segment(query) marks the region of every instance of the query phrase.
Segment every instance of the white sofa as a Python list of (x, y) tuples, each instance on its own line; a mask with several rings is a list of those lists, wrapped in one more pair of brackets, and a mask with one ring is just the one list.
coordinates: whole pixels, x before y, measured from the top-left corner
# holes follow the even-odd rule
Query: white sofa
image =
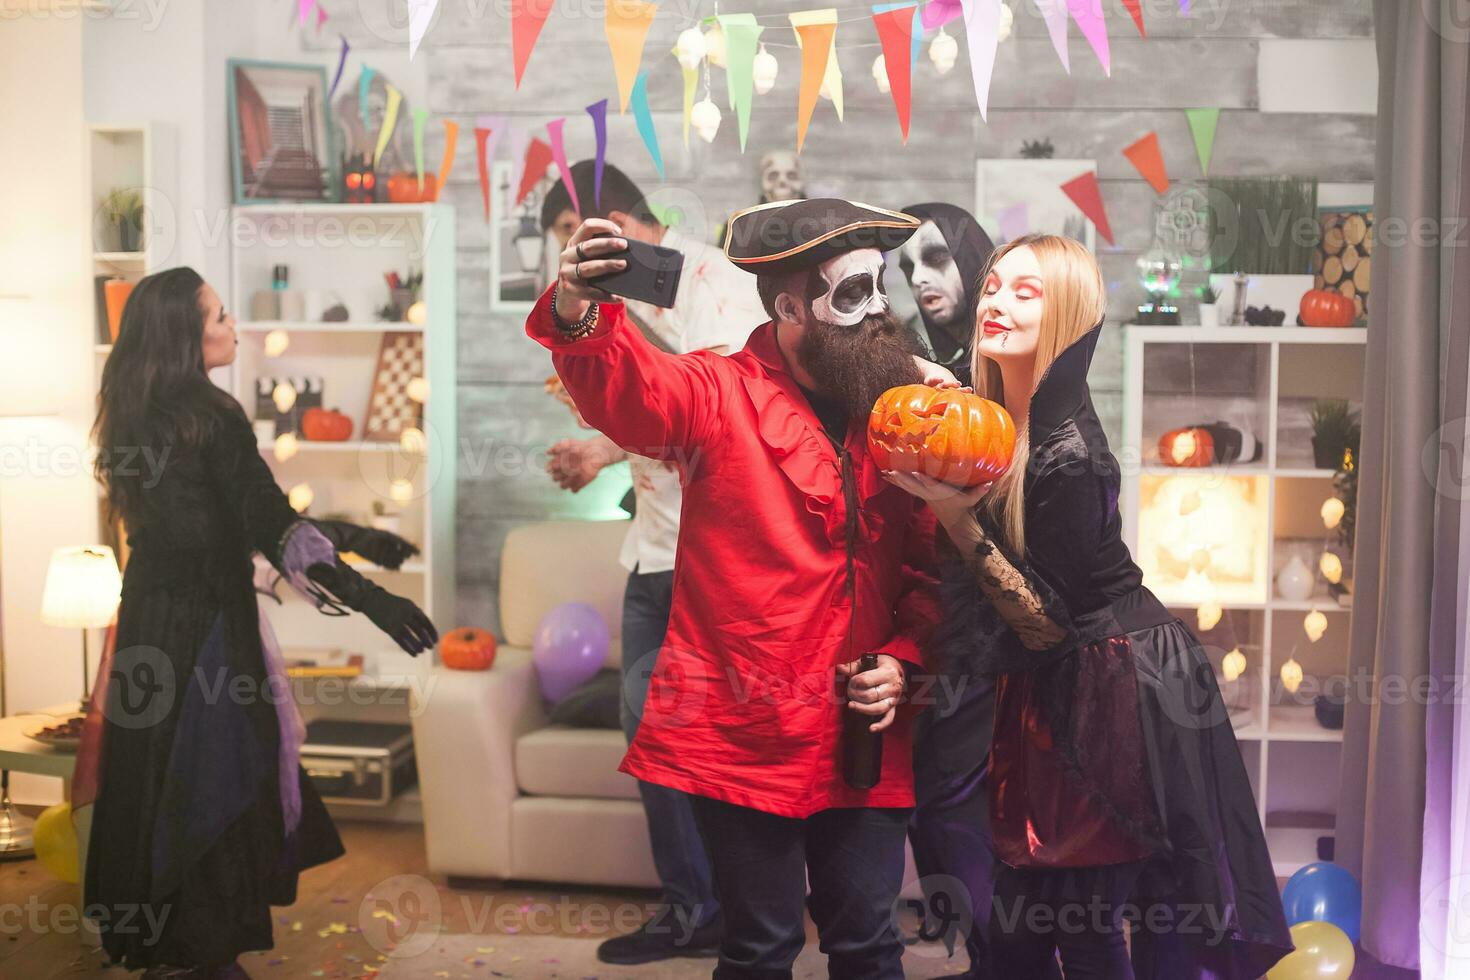
[(612, 634), (608, 666), (620, 665), (621, 601), (626, 574), (616, 559), (628, 523), (614, 522), (551, 522), (522, 526), (508, 534), (501, 557), (500, 608), (503, 641), (490, 671), (470, 672), (433, 667), (430, 681), (414, 692), (413, 723), (430, 871), (450, 876), (657, 888), (646, 822), (635, 780), (616, 770), (627, 747), (621, 730), (578, 730), (548, 725), (531, 657), (534, 632), (545, 613), (562, 602), (589, 602), (605, 616)]

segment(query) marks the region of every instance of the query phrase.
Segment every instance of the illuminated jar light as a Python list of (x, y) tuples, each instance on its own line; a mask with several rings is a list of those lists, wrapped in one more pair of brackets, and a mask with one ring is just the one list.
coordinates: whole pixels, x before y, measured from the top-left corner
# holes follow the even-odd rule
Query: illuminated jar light
[(1223, 616), (1223, 609), (1219, 603), (1205, 603), (1197, 608), (1197, 627), (1202, 632), (1207, 632), (1214, 629)]
[(400, 448), (406, 453), (417, 455), (422, 455), (426, 452), (427, 444), (425, 433), (417, 427), (408, 427), (403, 430), (399, 438)]
[(1283, 686), (1288, 693), (1296, 693), (1302, 683), (1303, 677), (1302, 666), (1292, 657), (1282, 665), (1280, 672), (1280, 678)]
[(1336, 497), (1330, 497), (1323, 502), (1320, 513), (1325, 526), (1329, 530), (1337, 527), (1345, 514), (1345, 506), (1342, 500)]
[(1325, 579), (1332, 584), (1340, 583), (1343, 573), (1343, 566), (1340, 558), (1334, 552), (1324, 551), (1319, 560), (1319, 568)]
[(399, 478), (392, 481), (389, 488), (389, 496), (394, 502), (403, 503), (411, 501), (414, 495), (413, 483), (407, 479)]
[(314, 492), (308, 483), (303, 482), (292, 487), (288, 494), (288, 501), (291, 507), (298, 513), (304, 513), (311, 505), (314, 500)]
[(417, 326), (423, 326), (427, 321), (427, 309), (424, 301), (416, 301), (409, 306), (405, 313), (406, 320), (409, 324)]
[(283, 355), (289, 346), (289, 335), (285, 330), (275, 329), (268, 332), (264, 339), (264, 351), (267, 357), (275, 358)]
[(297, 435), (293, 432), (285, 432), (277, 436), (274, 442), (273, 449), (274, 458), (279, 462), (285, 462), (296, 456), (299, 450), (299, 443)]
[(412, 401), (422, 404), (426, 401), (429, 395), (429, 381), (420, 375), (410, 380), (406, 387), (406, 394)]
[(297, 393), (294, 387), (283, 380), (275, 386), (272, 392), (272, 401), (279, 412), (284, 413), (289, 412), (295, 404), (297, 397)]
[(1236, 646), (1222, 659), (1222, 671), (1224, 678), (1227, 682), (1233, 682), (1243, 675), (1247, 665), (1247, 661), (1243, 653)]
[(1325, 614), (1321, 610), (1314, 609), (1304, 617), (1303, 625), (1304, 630), (1311, 642), (1317, 642), (1324, 634), (1328, 624)]

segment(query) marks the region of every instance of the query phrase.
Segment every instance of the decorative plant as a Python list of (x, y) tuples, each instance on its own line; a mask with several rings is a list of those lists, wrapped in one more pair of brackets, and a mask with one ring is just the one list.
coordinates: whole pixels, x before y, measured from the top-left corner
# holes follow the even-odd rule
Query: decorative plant
[(1214, 305), (1218, 303), (1219, 297), (1219, 292), (1213, 288), (1210, 284), (1206, 283), (1198, 288), (1197, 292), (1200, 304), (1210, 305)]
[(103, 201), (102, 209), (108, 220), (113, 223), (128, 223), (136, 227), (141, 226), (143, 213), (142, 199), (140, 194), (136, 189), (118, 188), (111, 191)]
[(1308, 274), (1321, 231), (1317, 215), (1317, 183), (1316, 178), (1272, 177), (1268, 178), (1216, 178), (1209, 181), (1208, 221), (1212, 271), (1223, 273), (1276, 274)]
[(1314, 455), (1318, 466), (1341, 471), (1347, 465), (1355, 466), (1355, 460), (1361, 433), (1358, 413), (1352, 410), (1344, 399), (1323, 399), (1315, 402), (1311, 412)]
[(1055, 150), (1052, 143), (1049, 139), (1033, 140), (1024, 141), (1019, 155), (1025, 159), (1050, 159), (1054, 156)]

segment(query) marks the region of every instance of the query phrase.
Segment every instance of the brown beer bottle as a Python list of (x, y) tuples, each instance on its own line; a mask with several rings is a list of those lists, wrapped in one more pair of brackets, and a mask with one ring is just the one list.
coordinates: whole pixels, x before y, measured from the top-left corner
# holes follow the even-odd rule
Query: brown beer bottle
[[(863, 714), (846, 705), (844, 696), (843, 769), (844, 779), (848, 785), (856, 789), (871, 789), (879, 783), (882, 760), (883, 733), (869, 730), (869, 726), (877, 721), (878, 717)], [(859, 664), (858, 673), (870, 671), (878, 666), (877, 655), (872, 653), (861, 656)]]

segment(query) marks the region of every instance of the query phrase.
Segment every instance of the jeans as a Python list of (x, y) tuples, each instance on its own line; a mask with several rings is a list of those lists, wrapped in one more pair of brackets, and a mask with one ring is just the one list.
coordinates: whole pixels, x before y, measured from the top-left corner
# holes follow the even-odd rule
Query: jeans
[(827, 955), (829, 976), (835, 980), (901, 980), (903, 947), (892, 918), (902, 881), (908, 808), (833, 808), (797, 820), (696, 795), (692, 803), (713, 863), (715, 886), (726, 918), (723, 939), (715, 980), (791, 980), (793, 963), (805, 944), (803, 901), (807, 880), (811, 888), (809, 910), (818, 930), (820, 950)]
[[(696, 825), (688, 793), (639, 780), (639, 788), (649, 828), (654, 864), (663, 888), (665, 901), (687, 913), (691, 925), (703, 926), (720, 912), (712, 884), (710, 863)], [(664, 641), (671, 609), (673, 580), (673, 571), (642, 574), (635, 569), (628, 577), (623, 604), (622, 640), (623, 660), (623, 694), (620, 705), (620, 718), (627, 741), (631, 743), (638, 728), (658, 652)]]

